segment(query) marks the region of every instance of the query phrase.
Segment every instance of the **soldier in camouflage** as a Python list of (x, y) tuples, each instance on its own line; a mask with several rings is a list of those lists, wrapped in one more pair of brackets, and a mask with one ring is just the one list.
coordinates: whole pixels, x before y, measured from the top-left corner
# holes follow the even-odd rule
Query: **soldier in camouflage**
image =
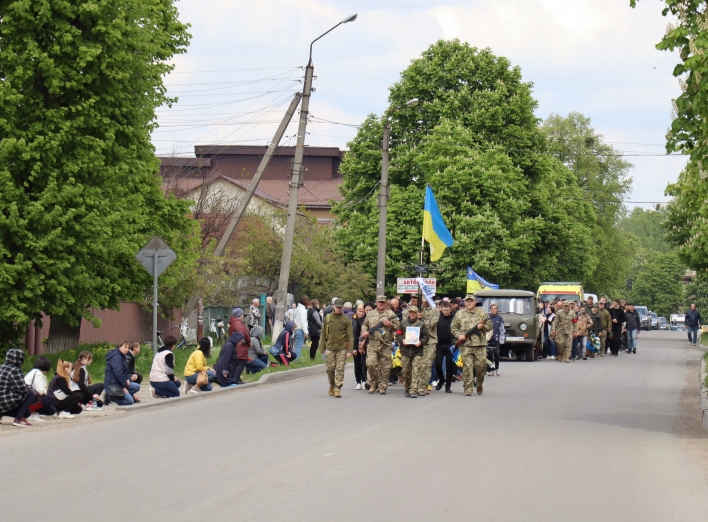
[(569, 363), (572, 346), (574, 320), (576, 320), (576, 313), (570, 309), (571, 302), (566, 300), (563, 304), (563, 308), (556, 313), (556, 317), (553, 323), (552, 331), (552, 335), (557, 347), (558, 353), (557, 361)]
[(427, 376), (421, 384), (421, 394), (429, 394), (428, 383), (431, 377), (433, 363), (436, 355), (437, 335), (437, 325), (440, 315), (440, 310), (431, 308), (426, 298), (423, 298), (423, 305), (422, 318), (426, 326), (429, 337), (428, 343), (424, 345), (423, 362), (423, 373)]
[(341, 390), (344, 380), (344, 372), (347, 358), (353, 346), (353, 327), (351, 319), (343, 313), (344, 300), (338, 297), (334, 302), (334, 311), (325, 317), (320, 340), (320, 350), (326, 355), (326, 366), (329, 383), (329, 395), (337, 398), (341, 397)]
[[(461, 343), (459, 347), (463, 362), (463, 375), (464, 391), (466, 396), (471, 396), (476, 381), (478, 395), (482, 395), (484, 378), (486, 373), (486, 332), (493, 330), (493, 325), (486, 312), (482, 307), (477, 307), (475, 298), (473, 294), (467, 294), (464, 303), (464, 308), (457, 312), (451, 324), (451, 334)], [(476, 326), (478, 330), (467, 337), (468, 332)]]
[[(401, 357), (401, 367), (405, 390), (405, 396), (415, 398), (419, 395), (424, 396), (428, 377), (426, 378), (424, 371), (424, 362), (423, 358), (424, 348), (429, 341), (429, 333), (424, 322), (419, 317), (419, 311), (417, 307), (413, 305), (408, 307), (407, 312), (407, 316), (401, 321), (399, 329), (397, 331), (397, 339), (399, 346)], [(406, 327), (420, 327), (419, 341), (410, 345), (405, 343)]]
[[(362, 337), (369, 338), (367, 358), (367, 366), (368, 380), (365, 385), (370, 394), (377, 392), (385, 396), (389, 380), (392, 362), (391, 356), (393, 335), (400, 323), (394, 312), (388, 309), (386, 296), (381, 295), (377, 297), (376, 309), (368, 313), (362, 327)], [(369, 331), (380, 322), (381, 326), (374, 331)]]

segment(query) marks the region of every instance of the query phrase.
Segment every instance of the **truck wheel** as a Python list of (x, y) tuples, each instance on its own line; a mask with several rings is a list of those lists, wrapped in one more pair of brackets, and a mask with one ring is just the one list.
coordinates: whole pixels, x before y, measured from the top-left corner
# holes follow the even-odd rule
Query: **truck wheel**
[(531, 347), (527, 347), (525, 353), (526, 357), (526, 361), (531, 362), (535, 360), (534, 354), (535, 354), (534, 346), (529, 346)]

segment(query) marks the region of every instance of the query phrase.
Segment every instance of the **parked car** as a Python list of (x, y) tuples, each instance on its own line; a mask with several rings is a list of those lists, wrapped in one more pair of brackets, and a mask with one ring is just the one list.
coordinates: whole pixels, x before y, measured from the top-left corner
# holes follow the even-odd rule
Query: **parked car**
[(676, 331), (685, 331), (685, 314), (670, 314), (670, 329)]
[(652, 311), (649, 312), (650, 320), (650, 326), (651, 330), (659, 329), (659, 322), (658, 317), (656, 313)]
[(650, 330), (651, 325), (650, 320), (649, 312), (647, 306), (635, 306), (635, 309), (638, 313), (640, 317), (640, 329), (646, 330)]
[(665, 317), (661, 316), (659, 318), (658, 316), (659, 326), (659, 330), (668, 330), (669, 328), (668, 322)]

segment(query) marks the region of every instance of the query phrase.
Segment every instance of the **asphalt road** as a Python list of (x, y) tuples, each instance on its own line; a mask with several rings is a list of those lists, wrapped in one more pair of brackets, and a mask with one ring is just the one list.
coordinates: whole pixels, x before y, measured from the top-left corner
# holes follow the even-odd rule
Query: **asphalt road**
[[(547, 361), (502, 363), (501, 376), (486, 379), (484, 396), (463, 397), (460, 382), (453, 386), (453, 395), (433, 391), (428, 398), (404, 399), (402, 385), (393, 386), (385, 397), (354, 390), (352, 373), (349, 367), (342, 399), (328, 398), (325, 375), (226, 394), (212, 398), (50, 430), (4, 432), (0, 438), (0, 518), (4, 521), (34, 520), (169, 521), (198, 520), (432, 521), (480, 519), (490, 521), (704, 521), (708, 515), (708, 481), (675, 429), (688, 361), (699, 358), (698, 350), (686, 347), (683, 335), (673, 332), (642, 333), (638, 354), (569, 363)], [(698, 448), (708, 452), (708, 438), (698, 434)]]

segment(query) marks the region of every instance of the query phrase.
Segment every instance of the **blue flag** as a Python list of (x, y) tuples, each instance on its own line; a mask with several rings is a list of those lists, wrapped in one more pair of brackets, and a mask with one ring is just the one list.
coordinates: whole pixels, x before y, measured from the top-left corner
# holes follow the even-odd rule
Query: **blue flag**
[(499, 290), (501, 288), (496, 284), (490, 283), (480, 276), (473, 270), (469, 266), (467, 269), (467, 274), (468, 284), (467, 282), (468, 293), (473, 293), (478, 290), (487, 289)]

